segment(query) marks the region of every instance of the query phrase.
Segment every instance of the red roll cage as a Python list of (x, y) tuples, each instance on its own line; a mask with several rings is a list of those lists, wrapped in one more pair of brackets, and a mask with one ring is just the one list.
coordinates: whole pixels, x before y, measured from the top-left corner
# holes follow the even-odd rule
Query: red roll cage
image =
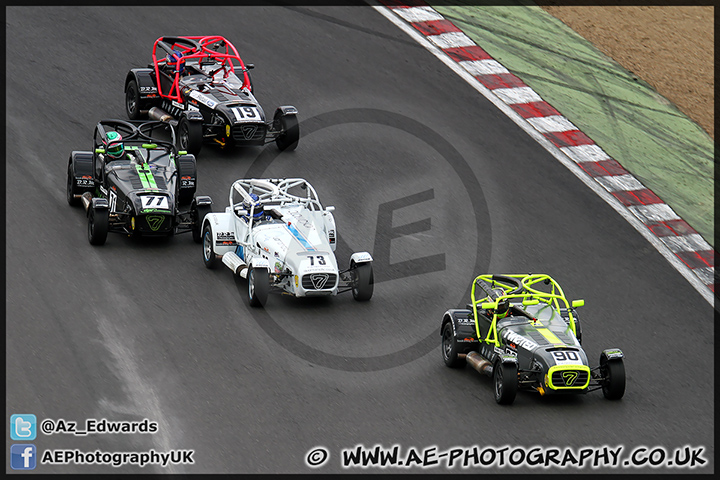
[[(213, 78), (221, 69), (223, 73), (223, 79), (228, 77), (231, 71), (237, 73), (233, 61), (237, 62), (242, 72), (242, 88), (250, 89), (250, 82), (245, 65), (234, 46), (224, 37), (217, 35), (211, 36), (198, 36), (160, 37), (155, 41), (152, 54), (158, 92), (161, 97), (183, 103), (182, 95), (180, 94), (179, 81), (182, 75), (182, 71), (187, 72), (187, 60), (197, 59), (197, 64), (206, 63), (217, 64), (217, 68), (208, 75)], [(163, 92), (160, 80), (160, 66), (168, 65), (173, 67), (172, 83), (168, 92)], [(167, 59), (175, 51), (179, 51), (182, 56), (176, 62)], [(158, 46), (166, 55), (158, 60), (157, 55)], [(184, 62), (186, 68), (180, 68)], [(198, 73), (203, 73), (198, 69)]]

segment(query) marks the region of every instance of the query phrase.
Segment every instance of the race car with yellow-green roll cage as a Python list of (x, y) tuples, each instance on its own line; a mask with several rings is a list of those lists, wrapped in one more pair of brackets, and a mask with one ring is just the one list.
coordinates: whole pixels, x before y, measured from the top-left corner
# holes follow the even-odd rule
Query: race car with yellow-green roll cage
[(479, 372), (493, 378), (495, 400), (500, 404), (512, 404), (519, 390), (535, 391), (542, 395), (559, 394), (581, 394), (601, 389), (606, 399), (617, 400), (624, 396), (625, 384), (624, 353), (616, 348), (602, 350), (598, 366), (590, 368), (587, 356), (581, 345), (581, 327), (576, 309), (584, 305), (584, 299), (569, 302), (559, 284), (547, 274), (482, 274), (474, 279), (471, 289), (471, 303), (464, 309), (449, 309), (444, 313), (440, 329), (442, 358), (448, 367), (461, 368), (467, 363)]

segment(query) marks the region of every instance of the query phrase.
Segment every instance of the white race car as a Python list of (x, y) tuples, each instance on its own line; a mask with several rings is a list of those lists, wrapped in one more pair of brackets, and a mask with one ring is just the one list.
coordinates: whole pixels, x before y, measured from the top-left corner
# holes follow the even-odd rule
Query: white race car
[(337, 235), (332, 206), (323, 208), (313, 187), (303, 178), (282, 179), (241, 179), (234, 182), (230, 188), (229, 205), (224, 212), (209, 213), (204, 217), (202, 230), (203, 258), (207, 268), (214, 268), (221, 262), (237, 275), (247, 279), (249, 304), (255, 307), (265, 305), (271, 287), (299, 297), (333, 295), (351, 290), (356, 301), (368, 301), (372, 296), (374, 287), (372, 257), (368, 252), (353, 252), (347, 269), (339, 270), (335, 254)]

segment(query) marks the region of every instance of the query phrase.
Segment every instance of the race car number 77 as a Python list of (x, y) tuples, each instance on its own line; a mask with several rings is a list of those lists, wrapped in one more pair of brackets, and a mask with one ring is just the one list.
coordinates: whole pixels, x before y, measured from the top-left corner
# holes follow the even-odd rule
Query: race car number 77
[(167, 197), (163, 196), (144, 195), (140, 197), (142, 202), (142, 208), (156, 208), (169, 209)]

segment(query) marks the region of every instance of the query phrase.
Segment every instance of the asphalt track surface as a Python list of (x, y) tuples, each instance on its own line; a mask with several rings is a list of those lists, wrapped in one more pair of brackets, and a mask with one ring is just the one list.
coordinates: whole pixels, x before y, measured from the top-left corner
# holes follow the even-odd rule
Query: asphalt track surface
[[(6, 419), (16, 412), (81, 422), (88, 418), (158, 421), (160, 431), (154, 435), (38, 436), (36, 448), (117, 451), (193, 449), (195, 464), (170, 467), (38, 466), (37, 473), (108, 472), (268, 473), (342, 472), (339, 453), (358, 444), (447, 449), (456, 446), (545, 446), (704, 447), (709, 464), (697, 472), (714, 472), (713, 405), (713, 310), (646, 240), (566, 169), (445, 66), (370, 7), (117, 8), (12, 7), (7, 9), (6, 248)], [(213, 196), (215, 211), (225, 207), (230, 182), (244, 176), (305, 177), (315, 186), (324, 205), (334, 205), (340, 236), (337, 258), (344, 265), (352, 251), (368, 250), (375, 256), (376, 292), (370, 303), (356, 303), (349, 294), (329, 299), (298, 299), (273, 295), (264, 310), (252, 310), (246, 302), (246, 283), (223, 268), (212, 272), (203, 267), (200, 247), (186, 234), (167, 241), (136, 241), (112, 234), (102, 248), (88, 245), (83, 210), (69, 207), (64, 198), (67, 158), (72, 150), (89, 150), (93, 126), (100, 118), (124, 118), (122, 83), (128, 69), (148, 63), (154, 39), (167, 34), (222, 34), (233, 41), (252, 70), (256, 94), (267, 112), (284, 103), (297, 106), (301, 120), (301, 141), (296, 152), (279, 154), (275, 146), (227, 151), (206, 147), (198, 158), (198, 193)], [(444, 367), (439, 353), (439, 321), (444, 310), (467, 303), (471, 278), (484, 273), (550, 273), (572, 298), (582, 298), (583, 346), (594, 363), (603, 348), (620, 347), (626, 354), (627, 390), (621, 402), (609, 402), (598, 391), (582, 397), (545, 398), (521, 392), (511, 408), (493, 402), (490, 381), (468, 367), (457, 372)], [(305, 455), (316, 446), (328, 447), (330, 461), (317, 471), (306, 466)], [(505, 468), (496, 471), (517, 473), (538, 470)], [(193, 19), (191, 32), (177, 28)]]

